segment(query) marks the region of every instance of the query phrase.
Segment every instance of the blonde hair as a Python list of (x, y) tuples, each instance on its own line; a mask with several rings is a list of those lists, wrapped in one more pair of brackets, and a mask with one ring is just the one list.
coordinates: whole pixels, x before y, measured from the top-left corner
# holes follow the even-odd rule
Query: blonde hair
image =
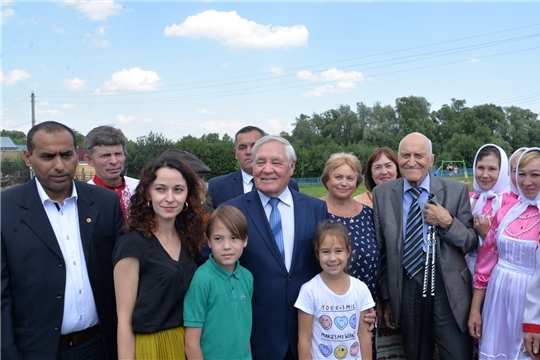
[(332, 154), (325, 164), (325, 167), (321, 176), (321, 182), (325, 187), (328, 190), (326, 183), (328, 182), (330, 177), (330, 173), (339, 167), (345, 164), (349, 165), (356, 174), (357, 175), (356, 188), (361, 184), (363, 178), (362, 175), (362, 169), (360, 161), (356, 156), (351, 153), (340, 152)]

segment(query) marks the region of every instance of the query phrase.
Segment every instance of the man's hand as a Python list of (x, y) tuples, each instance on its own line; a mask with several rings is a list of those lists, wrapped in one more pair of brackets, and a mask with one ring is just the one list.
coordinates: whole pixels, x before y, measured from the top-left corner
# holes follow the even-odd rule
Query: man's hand
[(369, 308), (371, 309), (368, 309), (363, 320), (365, 323), (370, 324), (368, 330), (371, 331), (374, 329), (375, 325), (376, 317), (376, 313), (374, 309), (373, 308)]
[(391, 307), (390, 302), (391, 301), (387, 300), (385, 301), (384, 302), (384, 311), (383, 315), (386, 326), (392, 329), (395, 329), (395, 324), (393, 318), (392, 310)]
[(423, 211), (424, 215), (424, 219), (428, 224), (439, 227), (446, 231), (450, 229), (454, 219), (446, 209), (439, 204), (435, 205), (426, 202)]
[(524, 345), (526, 349), (529, 356), (534, 360), (540, 360), (540, 335), (539, 333), (535, 333), (527, 332), (524, 337)]

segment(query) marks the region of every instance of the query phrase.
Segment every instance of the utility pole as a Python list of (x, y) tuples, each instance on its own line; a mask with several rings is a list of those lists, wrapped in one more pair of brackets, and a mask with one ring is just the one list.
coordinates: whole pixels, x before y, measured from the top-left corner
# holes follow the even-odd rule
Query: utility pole
[(35, 125), (35, 96), (33, 91), (32, 90), (31, 97), (31, 105), (32, 123), (32, 127), (36, 126)]

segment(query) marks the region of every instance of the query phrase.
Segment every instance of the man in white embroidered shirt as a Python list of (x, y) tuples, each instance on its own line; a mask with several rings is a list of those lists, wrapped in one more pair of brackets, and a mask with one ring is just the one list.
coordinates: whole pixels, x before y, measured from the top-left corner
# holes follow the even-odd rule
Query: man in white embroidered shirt
[(25, 163), (33, 169), (36, 177), (31, 181), (3, 192), (1, 207), (1, 286), (2, 292), (1, 333), (1, 358), (6, 359), (113, 359), (117, 358), (116, 341), (116, 328), (117, 322), (113, 281), (112, 252), (116, 240), (122, 233), (123, 217), (117, 195), (112, 191), (73, 180), (78, 161), (74, 134), (71, 129), (60, 123), (49, 121), (36, 125), (29, 131), (24, 155)]
[(130, 200), (139, 182), (139, 180), (125, 176), (125, 172), (124, 168), (127, 155), (125, 147), (126, 143), (126, 139), (121, 130), (110, 126), (98, 126), (90, 131), (86, 136), (84, 141), (85, 153), (84, 160), (92, 167), (94, 167), (96, 174), (88, 183), (107, 188), (116, 192), (120, 199), (120, 204), (125, 218), (127, 219)]

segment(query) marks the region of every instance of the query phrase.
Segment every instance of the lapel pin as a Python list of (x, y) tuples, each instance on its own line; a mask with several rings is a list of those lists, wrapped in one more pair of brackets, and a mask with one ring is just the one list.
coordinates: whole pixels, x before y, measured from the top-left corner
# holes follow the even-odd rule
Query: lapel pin
[(92, 222), (91, 218), (87, 218), (86, 221), (87, 223), (91, 223)]

